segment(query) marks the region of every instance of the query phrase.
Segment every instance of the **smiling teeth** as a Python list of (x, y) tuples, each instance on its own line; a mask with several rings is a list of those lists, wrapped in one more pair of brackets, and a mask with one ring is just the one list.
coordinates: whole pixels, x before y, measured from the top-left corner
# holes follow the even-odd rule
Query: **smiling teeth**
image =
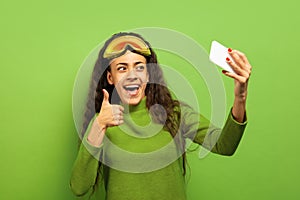
[(128, 85), (123, 87), (125, 88), (123, 89), (130, 90), (137, 90), (139, 87), (139, 85)]
[(140, 86), (138, 85), (130, 85), (126, 86), (123, 87), (127, 88), (138, 88)]

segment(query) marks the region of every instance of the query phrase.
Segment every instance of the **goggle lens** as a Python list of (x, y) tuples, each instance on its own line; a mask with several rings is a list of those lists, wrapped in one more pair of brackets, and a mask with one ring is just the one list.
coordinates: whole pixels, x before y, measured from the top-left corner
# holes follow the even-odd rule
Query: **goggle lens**
[(130, 47), (134, 50), (142, 54), (147, 56), (151, 55), (150, 49), (149, 48), (145, 42), (141, 39), (137, 37), (133, 36), (122, 36), (115, 39), (109, 44), (104, 53), (103, 57), (106, 58), (111, 58), (116, 57), (126, 49), (129, 47)]

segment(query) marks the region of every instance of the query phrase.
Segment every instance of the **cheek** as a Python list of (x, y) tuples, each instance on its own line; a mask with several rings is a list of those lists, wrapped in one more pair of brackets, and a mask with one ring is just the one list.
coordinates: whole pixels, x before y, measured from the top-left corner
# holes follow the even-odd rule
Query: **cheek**
[(147, 83), (148, 81), (148, 77), (146, 75), (143, 80), (144, 83)]
[(124, 75), (118, 75), (114, 77), (114, 82), (113, 80), (115, 87), (121, 86), (119, 85), (123, 85), (121, 84), (125, 78)]
[(141, 73), (139, 76), (143, 83), (144, 82), (148, 82), (149, 80), (149, 78), (148, 73)]

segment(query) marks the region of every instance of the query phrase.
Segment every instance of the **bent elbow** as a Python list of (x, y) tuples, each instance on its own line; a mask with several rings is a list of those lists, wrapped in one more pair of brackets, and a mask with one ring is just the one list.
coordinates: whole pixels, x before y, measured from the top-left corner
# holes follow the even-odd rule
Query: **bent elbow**
[(72, 192), (75, 196), (80, 197), (84, 196), (89, 190), (89, 189), (78, 186), (74, 186), (71, 182), (70, 184), (70, 188)]
[(231, 157), (229, 156), (233, 156), (235, 154), (236, 150), (232, 150), (230, 151), (225, 151), (221, 153), (221, 155)]
[(222, 155), (227, 156), (229, 157), (234, 155), (234, 152), (227, 152)]

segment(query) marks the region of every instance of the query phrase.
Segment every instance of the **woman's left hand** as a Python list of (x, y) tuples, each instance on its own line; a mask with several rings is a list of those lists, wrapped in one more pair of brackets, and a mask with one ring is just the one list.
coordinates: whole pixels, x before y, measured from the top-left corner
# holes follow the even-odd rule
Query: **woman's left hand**
[(227, 62), (235, 72), (236, 73), (231, 73), (224, 70), (222, 71), (225, 75), (234, 79), (235, 84), (235, 88), (234, 93), (236, 98), (240, 98), (246, 100), (247, 95), (247, 91), (248, 81), (250, 77), (252, 68), (245, 54), (237, 50), (234, 50), (228, 49), (229, 55), (232, 57), (233, 61), (229, 58), (226, 59)]
[(225, 75), (234, 79), (235, 86), (234, 89), (235, 98), (232, 110), (232, 113), (235, 119), (239, 122), (243, 122), (247, 119), (245, 114), (246, 110), (246, 101), (248, 90), (247, 91), (248, 86), (248, 82), (251, 74), (252, 67), (249, 62), (245, 54), (237, 50), (228, 49), (229, 54), (233, 60), (229, 59), (231, 58), (226, 58), (227, 63), (231, 66), (235, 73), (232, 73), (224, 70), (222, 71)]

